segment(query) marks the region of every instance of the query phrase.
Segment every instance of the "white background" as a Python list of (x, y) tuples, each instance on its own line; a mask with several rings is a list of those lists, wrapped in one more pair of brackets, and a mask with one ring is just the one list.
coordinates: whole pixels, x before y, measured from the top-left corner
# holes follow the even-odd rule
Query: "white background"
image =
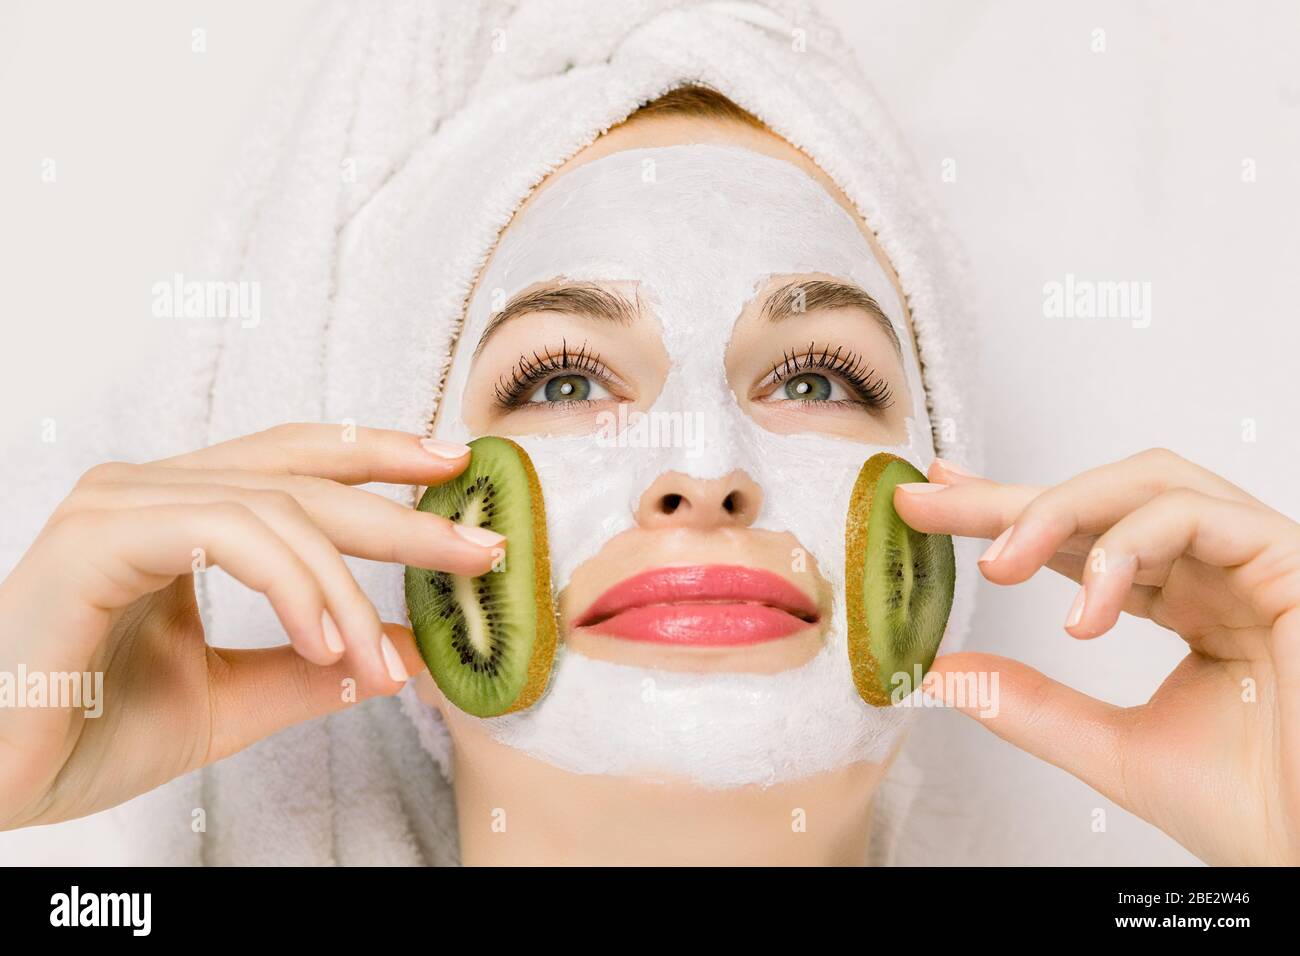
[[(1047, 484), (1149, 446), (1165, 445), (1229, 478), (1290, 515), (1299, 515), (1297, 353), (1300, 349), (1300, 72), (1296, 66), (1300, 5), (1281, 2), (836, 2), (822, 7), (839, 24), (904, 131), (968, 252), (971, 302), (981, 330), (976, 364), (985, 411), (989, 473), (1000, 479)], [(125, 5), (45, 1), (0, 6), (0, 267), (4, 332), (0, 354), (0, 432), (27, 431), (112, 380), (154, 331), (149, 287), (179, 269), (239, 148), (239, 137), (291, 53), (308, 2), (156, 0)], [(1025, 756), (954, 713), (926, 712), (909, 749), (930, 775), (904, 844), (902, 858), (955, 863), (1181, 863), (1193, 858), (1156, 830), (1117, 809), (1065, 774)], [(1046, 572), (1015, 590), (984, 586), (970, 646), (1015, 656), (1090, 693), (1124, 705), (1141, 702), (1182, 654), (1178, 638), (1132, 620), (1097, 642), (1075, 643), (1060, 630), (1074, 586)], [(1139, 330), (1124, 320), (1044, 319), (1043, 284), (1066, 276), (1153, 283), (1153, 323)], [(207, 53), (191, 53), (191, 30), (207, 29)], [(56, 160), (57, 183), (40, 181), (46, 158)], [(1106, 831), (1093, 832), (1094, 809), (1106, 808)], [(955, 162), (956, 182), (941, 180), (945, 159)], [(1242, 441), (1245, 419), (1253, 419), (1258, 439)], [(1105, 52), (1092, 52), (1096, 29), (1105, 30)], [(1257, 180), (1243, 183), (1244, 161), (1253, 160)]]

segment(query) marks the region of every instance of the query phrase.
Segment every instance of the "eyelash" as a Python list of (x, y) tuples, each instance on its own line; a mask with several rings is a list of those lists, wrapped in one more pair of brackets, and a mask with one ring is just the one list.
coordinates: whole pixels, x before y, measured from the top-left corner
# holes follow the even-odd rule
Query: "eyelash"
[(588, 403), (590, 399), (576, 399), (568, 402), (530, 403), (524, 400), (534, 389), (556, 372), (582, 372), (595, 378), (610, 391), (616, 391), (616, 380), (611, 371), (602, 363), (598, 354), (589, 351), (585, 342), (575, 352), (569, 349), (563, 339), (559, 352), (552, 352), (549, 348), (542, 354), (522, 355), (510, 372), (499, 380), (494, 389), (496, 403), (499, 409), (512, 410), (532, 404), (540, 405), (577, 404)]
[[(894, 403), (893, 393), (887, 382), (870, 368), (860, 356), (841, 347), (835, 349), (810, 343), (806, 350), (783, 352), (782, 360), (774, 364), (768, 378), (774, 388), (786, 379), (814, 369), (831, 373), (842, 380), (857, 396), (856, 400), (808, 400), (808, 404), (861, 405), (883, 411)], [(496, 405), (503, 410), (513, 410), (531, 405), (546, 406), (590, 403), (588, 399), (577, 399), (566, 402), (531, 403), (524, 400), (535, 388), (557, 372), (580, 372), (590, 375), (611, 391), (616, 391), (615, 377), (597, 354), (589, 351), (585, 341), (575, 352), (569, 349), (565, 340), (557, 353), (547, 349), (541, 354), (522, 355), (510, 372), (499, 380), (494, 389)]]
[(864, 405), (881, 411), (894, 403), (893, 393), (888, 383), (866, 364), (860, 355), (838, 347), (832, 352), (828, 346), (819, 347), (814, 343), (809, 343), (808, 349), (800, 352), (791, 351), (783, 354), (782, 361), (775, 363), (769, 376), (772, 385), (776, 386), (786, 379), (816, 369), (832, 373), (839, 378), (858, 396), (857, 400), (839, 401), (813, 401), (814, 404), (843, 404)]

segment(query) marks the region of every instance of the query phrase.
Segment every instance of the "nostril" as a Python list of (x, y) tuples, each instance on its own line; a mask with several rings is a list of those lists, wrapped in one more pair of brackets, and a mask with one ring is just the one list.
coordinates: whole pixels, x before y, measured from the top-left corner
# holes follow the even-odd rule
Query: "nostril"
[(714, 478), (699, 478), (671, 471), (656, 478), (635, 502), (635, 519), (642, 527), (661, 529), (733, 529), (749, 527), (763, 509), (763, 491), (741, 471)]

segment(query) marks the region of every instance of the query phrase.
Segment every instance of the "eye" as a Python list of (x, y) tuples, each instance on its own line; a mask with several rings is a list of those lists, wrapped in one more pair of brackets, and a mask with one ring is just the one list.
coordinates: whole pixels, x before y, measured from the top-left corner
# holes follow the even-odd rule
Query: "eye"
[(784, 401), (880, 411), (893, 404), (892, 390), (887, 381), (872, 370), (861, 357), (841, 347), (820, 346), (811, 342), (805, 351), (784, 353), (781, 361), (774, 364), (768, 376), (755, 388), (757, 401), (780, 403)]
[(842, 401), (849, 397), (840, 383), (820, 374), (814, 373), (802, 373), (786, 380), (779, 391), (786, 399), (798, 401)]
[(609, 400), (626, 400), (628, 394), (623, 380), (584, 345), (572, 351), (565, 342), (556, 350), (549, 349), (522, 354), (515, 366), (498, 381), (495, 390), (495, 403), (504, 412), (518, 409), (588, 403)]
[(526, 400), (526, 404), (559, 403), (581, 401), (593, 401), (612, 398), (611, 394), (602, 385), (585, 375), (567, 374), (554, 377), (539, 385)]

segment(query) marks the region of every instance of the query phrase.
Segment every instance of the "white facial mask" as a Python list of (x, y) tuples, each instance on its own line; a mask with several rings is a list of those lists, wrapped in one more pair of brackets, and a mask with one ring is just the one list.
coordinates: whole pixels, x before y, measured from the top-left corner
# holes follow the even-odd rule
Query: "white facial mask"
[[(531, 710), (482, 722), (496, 740), (568, 771), (689, 780), (710, 788), (773, 784), (865, 760), (884, 761), (901, 738), (911, 709), (870, 707), (855, 692), (847, 659), (844, 593), (844, 528), (850, 493), (862, 463), (885, 447), (925, 471), (934, 455), (920, 374), (898, 296), (852, 218), (818, 183), (794, 165), (749, 150), (704, 144), (621, 151), (566, 173), (534, 201), (504, 237), (472, 300), (440, 409), (438, 437), (464, 442), (474, 437), (460, 414), (471, 356), (497, 302), (537, 282), (555, 280), (636, 280), (642, 300), (659, 321), (671, 371), (649, 412), (703, 417), (707, 436), (700, 447), (619, 448), (595, 436), (514, 436), (534, 460), (545, 500), (554, 585), (557, 591), (614, 536), (635, 526), (637, 503), (655, 479), (669, 471), (711, 480), (742, 470), (758, 485), (764, 498), (753, 527), (794, 534), (832, 586), (833, 602), (824, 648), (811, 662), (777, 674), (681, 673), (612, 664), (562, 650), (548, 693)], [(761, 428), (739, 406), (725, 375), (724, 358), (735, 321), (760, 286), (777, 274), (824, 273), (867, 290), (890, 318), (901, 344), (911, 406), (906, 445), (881, 446), (811, 433), (777, 435)]]

